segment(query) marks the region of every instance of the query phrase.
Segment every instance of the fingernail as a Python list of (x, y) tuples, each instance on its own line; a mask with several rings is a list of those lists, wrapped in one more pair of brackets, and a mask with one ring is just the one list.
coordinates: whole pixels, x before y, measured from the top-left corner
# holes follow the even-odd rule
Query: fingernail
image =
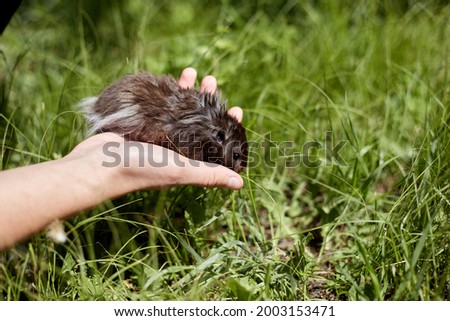
[(228, 183), (228, 187), (233, 189), (237, 189), (241, 188), (241, 184), (239, 180), (235, 177), (230, 177)]

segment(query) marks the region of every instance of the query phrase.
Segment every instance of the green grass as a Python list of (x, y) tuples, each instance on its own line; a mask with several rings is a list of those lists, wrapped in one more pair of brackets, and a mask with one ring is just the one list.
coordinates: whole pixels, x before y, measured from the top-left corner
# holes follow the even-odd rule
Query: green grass
[[(0, 299), (5, 300), (313, 300), (449, 300), (450, 283), (450, 83), (450, 7), (443, 2), (398, 1), (396, 6), (384, 1), (354, 1), (342, 6), (336, 1), (255, 1), (242, 4), (238, 1), (111, 1), (75, 1), (71, 4), (49, 0), (24, 3), (1, 38), (1, 88), (0, 123), (2, 170), (62, 157), (85, 137), (87, 126), (80, 112), (73, 107), (82, 97), (98, 94), (104, 87), (125, 74), (145, 69), (158, 74), (169, 73), (177, 75), (189, 64), (197, 69), (200, 75), (215, 74), (230, 106), (239, 105), (245, 109), (244, 122), (253, 148), (254, 164), (244, 175), (245, 187), (239, 192), (191, 187), (132, 193), (82, 213), (64, 222), (70, 240), (63, 245), (54, 245), (43, 233), (0, 254)], [(297, 158), (306, 143), (319, 148), (310, 150), (310, 158)], [(345, 141), (339, 152), (340, 161), (328, 150)]]

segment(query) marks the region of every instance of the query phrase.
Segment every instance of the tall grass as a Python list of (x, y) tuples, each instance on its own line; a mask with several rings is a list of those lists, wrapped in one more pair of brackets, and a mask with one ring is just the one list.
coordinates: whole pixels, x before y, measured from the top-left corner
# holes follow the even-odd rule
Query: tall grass
[(144, 300), (163, 299), (186, 300), (444, 300), (449, 298), (450, 172), (449, 85), (450, 7), (443, 2), (352, 2), (345, 6), (333, 1), (268, 1), (238, 2), (176, 1), (148, 2), (112, 1), (60, 3), (52, 0), (31, 1), (23, 5), (2, 37), (2, 99), (0, 121), (2, 168), (6, 169), (62, 157), (86, 136), (86, 123), (74, 106), (83, 97), (98, 94), (104, 87), (124, 74), (144, 69), (158, 74), (177, 73), (190, 64), (202, 75), (214, 74), (229, 105), (242, 105), (254, 161), (244, 176), (245, 187), (239, 192), (191, 187), (132, 193), (82, 213), (65, 222), (69, 242), (55, 246), (43, 233), (0, 254), (0, 293), (3, 300), (95, 300)]

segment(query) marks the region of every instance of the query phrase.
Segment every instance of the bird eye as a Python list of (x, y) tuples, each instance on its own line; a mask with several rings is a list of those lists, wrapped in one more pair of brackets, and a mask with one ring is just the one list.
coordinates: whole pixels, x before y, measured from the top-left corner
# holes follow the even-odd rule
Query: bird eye
[(238, 153), (233, 153), (233, 158), (234, 160), (238, 160), (240, 158), (240, 154)]

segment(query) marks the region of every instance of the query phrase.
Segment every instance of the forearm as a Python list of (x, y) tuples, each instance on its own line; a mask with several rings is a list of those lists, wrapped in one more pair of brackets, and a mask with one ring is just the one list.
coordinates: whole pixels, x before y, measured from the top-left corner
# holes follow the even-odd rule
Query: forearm
[(119, 185), (115, 188), (106, 188), (114, 179), (115, 169), (103, 167), (80, 158), (62, 159), (6, 171), (0, 173), (0, 249), (3, 249), (28, 236), (44, 229), (51, 223), (58, 219), (63, 219), (79, 211), (92, 207), (106, 199), (120, 195)]
[[(102, 202), (136, 190), (162, 188), (178, 185), (197, 185), (207, 187), (219, 186), (237, 190), (243, 186), (243, 180), (238, 174), (225, 167), (214, 164), (192, 161), (171, 150), (159, 146), (142, 143), (142, 148), (129, 153), (125, 151), (124, 138), (112, 133), (103, 133), (92, 137), (82, 142), (68, 155), (62, 159), (6, 171), (0, 172), (0, 250), (4, 249), (36, 232), (43, 230), (54, 221), (63, 219), (82, 210), (92, 207)], [(114, 142), (117, 154), (122, 162), (113, 167), (105, 166), (105, 161), (110, 161), (104, 147), (106, 142)], [(149, 163), (140, 165), (143, 160), (151, 159), (155, 164), (166, 164), (163, 166), (153, 166)]]

